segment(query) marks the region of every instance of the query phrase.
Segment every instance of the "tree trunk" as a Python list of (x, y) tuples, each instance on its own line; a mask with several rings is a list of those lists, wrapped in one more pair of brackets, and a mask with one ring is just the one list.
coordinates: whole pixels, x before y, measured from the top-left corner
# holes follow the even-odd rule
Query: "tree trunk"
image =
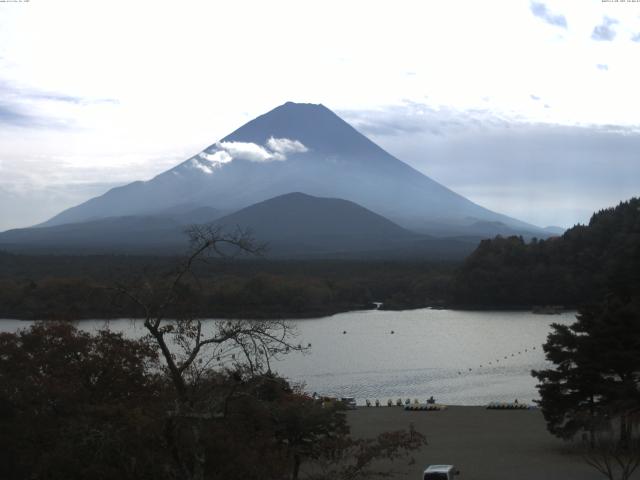
[(630, 437), (629, 433), (629, 426), (626, 414), (620, 414), (620, 446), (622, 450), (627, 450), (629, 446)]
[(293, 467), (292, 480), (298, 480), (299, 472), (301, 461), (300, 457), (298, 454), (294, 454), (293, 459), (294, 462)]
[(595, 402), (593, 394), (591, 395), (590, 400), (590, 418), (591, 418), (589, 426), (589, 444), (591, 449), (595, 448), (595, 419), (594, 406)]
[(176, 426), (174, 420), (171, 418), (166, 418), (165, 422), (164, 435), (169, 450), (177, 468), (177, 477), (183, 480), (191, 480), (191, 474), (184, 461), (180, 453), (176, 437), (175, 436), (175, 430)]
[(194, 418), (191, 430), (192, 432), (194, 444), (193, 449), (193, 473), (192, 480), (204, 480), (205, 472), (206, 453), (201, 438), (201, 430), (199, 420), (195, 419)]

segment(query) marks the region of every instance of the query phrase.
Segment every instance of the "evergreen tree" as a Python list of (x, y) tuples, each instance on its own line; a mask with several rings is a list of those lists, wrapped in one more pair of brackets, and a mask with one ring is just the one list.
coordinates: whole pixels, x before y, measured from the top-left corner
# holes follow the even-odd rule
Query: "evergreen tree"
[(541, 397), (540, 404), (550, 432), (562, 438), (570, 439), (581, 431), (590, 431), (592, 442), (594, 433), (600, 427), (609, 426), (614, 419), (620, 420), (620, 440), (623, 445), (628, 443), (631, 432), (631, 418), (640, 411), (640, 297), (625, 295), (613, 291), (602, 303), (580, 309), (575, 323), (569, 326), (554, 324), (544, 348), (547, 359), (555, 364), (555, 368), (531, 372), (540, 382), (538, 386)]

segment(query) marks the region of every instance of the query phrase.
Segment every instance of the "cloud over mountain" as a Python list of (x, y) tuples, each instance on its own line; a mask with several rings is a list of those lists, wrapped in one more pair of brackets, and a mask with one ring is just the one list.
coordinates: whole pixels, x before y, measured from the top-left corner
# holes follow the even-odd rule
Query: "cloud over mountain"
[[(198, 160), (204, 160), (211, 163), (216, 166), (230, 162), (234, 160), (243, 160), (253, 162), (262, 162), (285, 161), (288, 154), (299, 153), (303, 153), (308, 151), (307, 147), (299, 141), (286, 138), (278, 138), (270, 137), (266, 142), (265, 146), (253, 142), (233, 141), (221, 141), (216, 143), (197, 156)], [(193, 166), (211, 174), (210, 168), (196, 160)]]
[(292, 140), (285, 138), (278, 138), (270, 137), (267, 142), (267, 145), (270, 149), (278, 154), (286, 156), (287, 153), (303, 153), (309, 150), (300, 142), (296, 140)]

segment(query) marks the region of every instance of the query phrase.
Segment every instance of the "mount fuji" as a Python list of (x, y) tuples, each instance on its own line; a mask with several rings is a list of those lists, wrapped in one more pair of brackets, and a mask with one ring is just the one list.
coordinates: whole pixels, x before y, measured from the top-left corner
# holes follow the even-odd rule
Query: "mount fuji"
[[(173, 222), (184, 223), (175, 218), (181, 216), (203, 222), (227, 215), (260, 202), (294, 192), (322, 198), (340, 199), (352, 202), (412, 232), (438, 237), (460, 237), (479, 238), (503, 234), (547, 237), (549, 233), (535, 226), (481, 207), (433, 180), (391, 155), (359, 132), (323, 105), (294, 103), (288, 102), (250, 121), (229, 135), (173, 168), (160, 174), (148, 181), (139, 181), (115, 188), (100, 196), (64, 211), (35, 228), (21, 230), (21, 239), (30, 231), (39, 230), (39, 237), (45, 236), (43, 229), (88, 222), (95, 226), (96, 220), (128, 217), (127, 224), (132, 222), (131, 217), (169, 218)], [(206, 212), (215, 212), (208, 220)]]

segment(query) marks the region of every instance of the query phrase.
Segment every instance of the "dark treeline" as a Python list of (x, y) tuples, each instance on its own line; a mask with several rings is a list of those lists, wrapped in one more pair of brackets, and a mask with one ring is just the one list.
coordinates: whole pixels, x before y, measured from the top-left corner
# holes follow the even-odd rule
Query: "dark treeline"
[(615, 207), (599, 211), (593, 215), (588, 225), (579, 225), (570, 229), (560, 237), (526, 243), (521, 237), (497, 238), (490, 240), (484, 240), (459, 270), (453, 283), (452, 297), (455, 305), (473, 307), (527, 308), (536, 305), (561, 305), (567, 307), (574, 307), (592, 302), (596, 298), (602, 298), (608, 288), (639, 289), (638, 274), (640, 270), (640, 199), (634, 198)]
[[(445, 305), (449, 299), (450, 281), (457, 264), (429, 262), (317, 260), (313, 261), (274, 261), (254, 258), (228, 259), (211, 259), (194, 267), (194, 275), (188, 283), (181, 309), (188, 308), (192, 314), (202, 317), (235, 317), (252, 318), (317, 316), (355, 309), (371, 308), (372, 302), (384, 302), (384, 308), (395, 309)], [(112, 289), (115, 285), (136, 283), (143, 279), (153, 281), (170, 274), (181, 258), (116, 255), (76, 256), (0, 254), (0, 317), (28, 319), (59, 319), (114, 318), (139, 314), (134, 304), (115, 294)]]

